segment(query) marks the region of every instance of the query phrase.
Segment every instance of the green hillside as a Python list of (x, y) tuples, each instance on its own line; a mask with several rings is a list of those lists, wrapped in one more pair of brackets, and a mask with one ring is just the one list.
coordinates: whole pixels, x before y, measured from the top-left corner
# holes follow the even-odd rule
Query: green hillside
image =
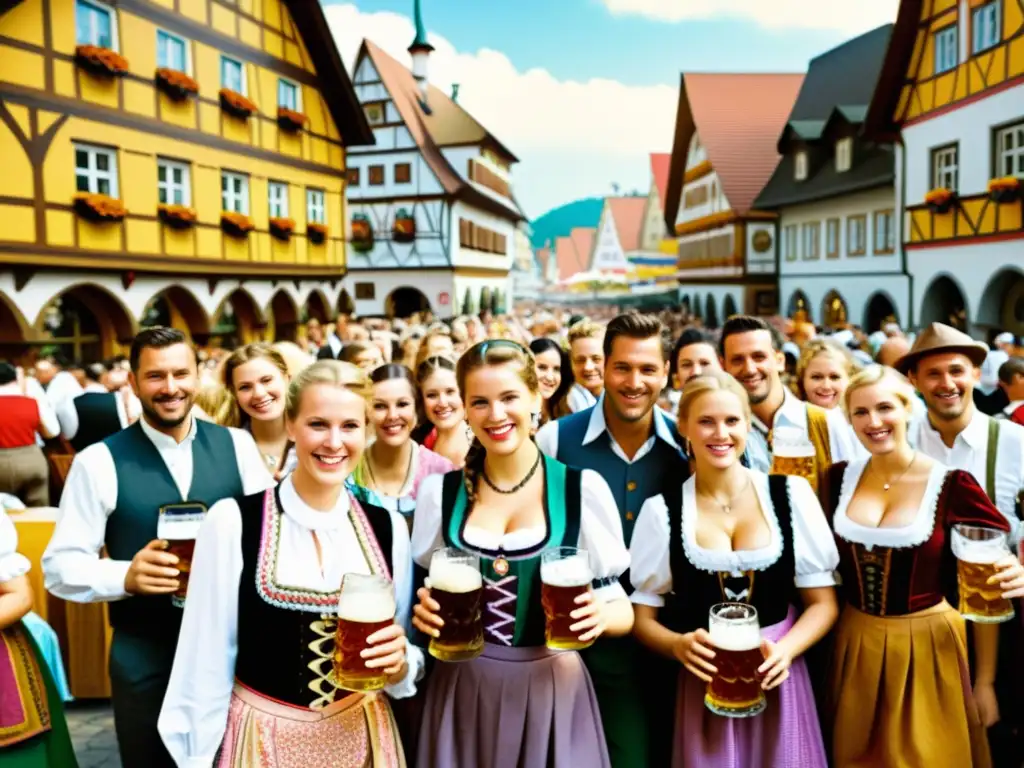
[(603, 198), (594, 197), (577, 200), (551, 210), (531, 222), (532, 231), (531, 244), (536, 250), (543, 247), (549, 239), (553, 245), (557, 237), (568, 236), (574, 227), (597, 227), (604, 202)]

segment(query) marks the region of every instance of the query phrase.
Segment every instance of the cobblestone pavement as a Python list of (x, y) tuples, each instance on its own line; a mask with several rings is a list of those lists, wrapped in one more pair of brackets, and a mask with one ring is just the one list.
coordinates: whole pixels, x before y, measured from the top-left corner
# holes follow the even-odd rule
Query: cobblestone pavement
[(66, 716), (74, 749), (80, 768), (122, 768), (117, 750), (112, 711), (109, 701), (101, 700), (84, 700), (66, 705)]

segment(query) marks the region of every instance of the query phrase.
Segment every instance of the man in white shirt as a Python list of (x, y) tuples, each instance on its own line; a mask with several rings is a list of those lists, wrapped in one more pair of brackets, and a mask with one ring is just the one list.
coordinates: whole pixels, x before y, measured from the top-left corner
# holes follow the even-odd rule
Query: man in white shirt
[(119, 368), (111, 368), (101, 363), (93, 363), (85, 367), (86, 383), (83, 392), (64, 400), (56, 409), (63, 437), (68, 440), (76, 451), (81, 451), (135, 422), (141, 415), (141, 403), (127, 384), (127, 374)]
[(988, 350), (985, 358), (980, 366), (981, 370), (979, 389), (986, 395), (991, 394), (998, 386), (998, 370), (1009, 358), (1013, 352), (1015, 339), (1012, 333), (1004, 332), (995, 336), (992, 345), (992, 349)]
[[(114, 631), (110, 663), (115, 722), (122, 763), (127, 767), (172, 768), (173, 764), (156, 730), (157, 720), (171, 670), (182, 611), (170, 601), (179, 584), (178, 559), (157, 536), (159, 519), (177, 506), (208, 507), (222, 498), (259, 492), (274, 484), (250, 434), (196, 420), (191, 414), (198, 378), (195, 352), (180, 331), (160, 327), (146, 329), (136, 337), (131, 350), (131, 384), (142, 405), (143, 419), (81, 452), (75, 457), (61, 501), (61, 515), (42, 562), (47, 589), (60, 598), (78, 602), (108, 602)], [(99, 557), (105, 547), (108, 557)]]
[(568, 336), (570, 361), (575, 382), (568, 395), (567, 402), (570, 410), (574, 413), (594, 406), (603, 392), (605, 359), (603, 348), (605, 332), (604, 327), (584, 318), (570, 327)]

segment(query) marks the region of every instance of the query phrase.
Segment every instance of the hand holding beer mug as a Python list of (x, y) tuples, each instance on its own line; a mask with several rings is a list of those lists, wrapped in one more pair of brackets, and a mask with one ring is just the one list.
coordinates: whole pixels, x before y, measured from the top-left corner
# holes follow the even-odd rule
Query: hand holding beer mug
[(385, 688), (391, 677), (401, 673), (405, 660), (405, 644), (404, 629), (394, 621), (396, 609), (393, 584), (385, 576), (353, 574), (344, 575), (339, 601), (334, 660), (334, 683), (341, 689), (352, 691), (370, 691)]
[(772, 459), (771, 474), (777, 474), (803, 477), (808, 480), (814, 490), (817, 490), (817, 469), (814, 446), (800, 429), (780, 428), (774, 430), (772, 445)]
[(578, 650), (589, 647), (604, 632), (605, 621), (601, 602), (594, 597), (591, 587), (593, 575), (587, 550), (568, 547), (558, 547), (542, 553), (540, 572), (542, 584), (542, 604), (545, 614), (546, 624), (545, 631), (547, 648), (557, 650)]
[(761, 713), (766, 705), (759, 669), (765, 661), (757, 613), (754, 607), (741, 603), (723, 603), (711, 607), (709, 618), (709, 640), (715, 651), (716, 672), (707, 687), (705, 706), (716, 715), (737, 718), (750, 717)]
[(964, 618), (979, 623), (1000, 623), (1012, 619), (1015, 614), (1012, 603), (1003, 596), (1000, 581), (1006, 578), (999, 572), (1019, 564), (1010, 552), (1007, 534), (998, 530), (976, 526), (958, 524), (953, 527), (951, 544), (953, 552), (957, 559), (959, 595), (959, 611)]
[(430, 633), (429, 653), (439, 660), (449, 662), (470, 660), (480, 655), (484, 645), (482, 614), (482, 580), (479, 557), (453, 548), (443, 548), (434, 551), (431, 559), (428, 588), (430, 596), (437, 608), (436, 613), (442, 622), (436, 634)]

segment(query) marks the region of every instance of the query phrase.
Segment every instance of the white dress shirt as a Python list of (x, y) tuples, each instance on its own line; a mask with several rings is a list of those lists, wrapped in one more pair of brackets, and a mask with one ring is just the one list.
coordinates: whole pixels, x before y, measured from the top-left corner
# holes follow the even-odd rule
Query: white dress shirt
[(68, 440), (72, 440), (78, 433), (80, 427), (78, 413), (73, 401), (83, 394), (91, 393), (110, 394), (114, 396), (119, 421), (122, 430), (141, 416), (141, 403), (134, 393), (130, 395), (128, 408), (126, 408), (124, 397), (121, 393), (111, 393), (102, 385), (91, 381), (80, 394), (64, 399), (57, 407), (57, 416), (60, 423), (60, 432)]
[(46, 394), (52, 406), (56, 409), (65, 399), (69, 399), (83, 392), (83, 388), (74, 375), (67, 371), (59, 371), (54, 377), (46, 388)]
[[(157, 725), (162, 738), (177, 765), (189, 768), (210, 768), (223, 738), (231, 700), (238, 647), (238, 600), (243, 561), (241, 549), (242, 519), (236, 499), (225, 499), (212, 506), (197, 538), (184, 613), (172, 673)], [(342, 492), (335, 507), (327, 512), (315, 510), (302, 500), (289, 477), (280, 483), (281, 520), (274, 583), (326, 593), (338, 592), (344, 573), (370, 574), (370, 569), (349, 516), (349, 495)], [(396, 621), (409, 629), (413, 580), (408, 527), (402, 516), (391, 513), (393, 578), (396, 598)], [(407, 647), (408, 672), (403, 680), (385, 689), (394, 699), (413, 696), (425, 662), (422, 650), (410, 643)], [(266, 648), (268, 663), (278, 654), (298, 651), (293, 648)]]
[[(104, 443), (96, 443), (75, 456), (61, 499), (58, 522), (42, 560), (46, 589), (57, 597), (74, 602), (96, 602), (122, 599), (128, 596), (124, 583), (131, 562), (98, 557), (105, 540), (107, 520), (117, 506), (117, 474), (112, 455)], [(169, 436), (155, 429), (143, 418), (139, 423), (165, 463), (184, 501), (188, 499), (193, 473), (192, 445), (198, 430), (194, 418), (188, 434), (179, 444)], [(250, 434), (233, 427), (230, 431), (244, 494), (252, 494), (274, 486), (274, 481)]]
[(0, 584), (7, 582), (24, 575), (29, 572), (31, 565), (29, 560), (17, 552), (17, 530), (5, 511), (0, 506)]
[(992, 393), (999, 385), (998, 371), (1002, 364), (1009, 360), (1009, 354), (1005, 351), (1001, 349), (992, 349), (988, 353), (980, 369), (981, 373), (979, 388), (981, 392), (987, 395)]
[(587, 389), (578, 383), (574, 383), (568, 394), (567, 403), (570, 411), (574, 413), (587, 408), (596, 404), (598, 399)]

